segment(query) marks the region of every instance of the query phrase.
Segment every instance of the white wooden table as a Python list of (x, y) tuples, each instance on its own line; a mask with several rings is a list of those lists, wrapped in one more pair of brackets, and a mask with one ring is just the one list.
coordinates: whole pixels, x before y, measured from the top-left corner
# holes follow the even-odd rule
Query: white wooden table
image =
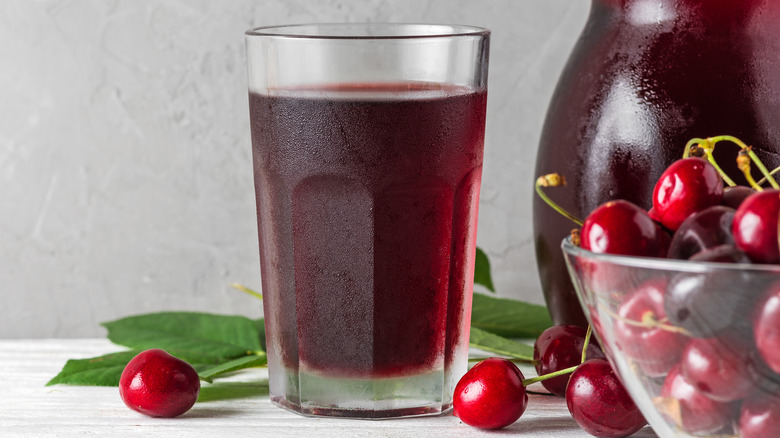
[[(59, 372), (67, 359), (92, 357), (122, 350), (105, 339), (58, 340), (0, 340), (0, 437), (75, 436), (181, 436), (185, 437), (256, 436), (280, 438), (289, 437), (455, 437), (462, 438), (504, 435), (531, 437), (590, 437), (571, 419), (563, 399), (545, 395), (531, 394), (527, 411), (515, 424), (496, 432), (483, 431), (467, 426), (451, 415), (394, 420), (377, 421), (305, 418), (272, 406), (267, 395), (259, 394), (241, 398), (199, 402), (187, 413), (175, 419), (158, 419), (146, 417), (125, 407), (116, 388), (57, 385), (46, 387), (45, 383)], [(220, 381), (258, 382), (265, 378), (265, 369), (244, 370)], [(657, 436), (647, 427), (633, 436), (645, 438)], [(523, 370), (526, 377), (534, 374), (532, 368)]]

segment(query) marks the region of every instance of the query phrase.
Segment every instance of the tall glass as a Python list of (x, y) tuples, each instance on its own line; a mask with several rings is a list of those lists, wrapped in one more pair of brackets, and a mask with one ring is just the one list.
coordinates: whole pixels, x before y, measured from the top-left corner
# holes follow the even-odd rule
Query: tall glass
[(374, 24), (317, 24), (257, 28), (247, 32), (249, 95), (258, 224), (271, 399), (277, 405), (305, 415), (381, 418), (436, 414), (450, 409), (455, 383), (466, 370), (479, 190), (481, 177), (485, 117), (489, 30), (464, 25)]

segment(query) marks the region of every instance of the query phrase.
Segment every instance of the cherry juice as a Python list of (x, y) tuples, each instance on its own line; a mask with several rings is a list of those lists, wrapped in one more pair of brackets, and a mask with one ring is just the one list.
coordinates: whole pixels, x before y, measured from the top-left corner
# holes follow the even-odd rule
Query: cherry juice
[(267, 94), (249, 93), (263, 292), (269, 366), (283, 366), (289, 374), (306, 373), (341, 378), (383, 378), (442, 370), (457, 356), (465, 360), (469, 327), (478, 202), (482, 164), (486, 92), (461, 88), (404, 83), (387, 85), (355, 84), (312, 89), (276, 89)]

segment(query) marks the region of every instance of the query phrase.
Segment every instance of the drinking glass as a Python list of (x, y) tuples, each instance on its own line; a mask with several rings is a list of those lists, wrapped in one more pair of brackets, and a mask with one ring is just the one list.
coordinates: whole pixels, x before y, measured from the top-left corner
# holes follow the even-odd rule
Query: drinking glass
[(371, 24), (311, 24), (255, 28), (246, 33), (250, 116), (262, 283), (271, 399), (278, 406), (306, 415), (378, 418), (439, 414), (451, 408), (453, 388), (466, 369), (478, 206), (484, 138), (489, 31), (469, 25)]

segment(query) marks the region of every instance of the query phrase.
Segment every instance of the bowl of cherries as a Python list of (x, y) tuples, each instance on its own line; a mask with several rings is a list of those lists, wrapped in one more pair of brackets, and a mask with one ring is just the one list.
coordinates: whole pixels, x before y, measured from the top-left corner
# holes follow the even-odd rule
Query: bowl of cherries
[[(780, 242), (779, 237), (780, 187), (749, 147), (734, 137), (722, 136), (689, 141), (683, 158), (670, 165), (656, 183), (649, 212), (625, 200), (611, 200), (592, 211), (561, 247), (581, 305), (603, 350), (634, 402), (659, 436), (707, 436), (780, 437)], [(716, 143), (729, 141), (741, 147), (737, 162), (748, 185), (736, 185), (715, 162), (712, 152)], [(764, 175), (758, 183), (751, 173), (751, 164)]]

